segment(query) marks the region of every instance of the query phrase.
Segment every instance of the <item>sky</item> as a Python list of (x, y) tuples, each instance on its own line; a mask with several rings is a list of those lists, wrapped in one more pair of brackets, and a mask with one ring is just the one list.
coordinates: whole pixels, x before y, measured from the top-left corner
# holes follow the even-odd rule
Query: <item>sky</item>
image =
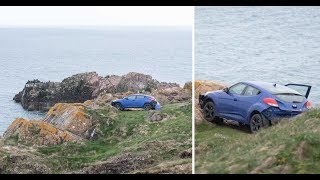
[(0, 6), (0, 26), (192, 26), (193, 20), (193, 14), (194, 12), (193, 7), (165, 6), (97, 6), (19, 6)]

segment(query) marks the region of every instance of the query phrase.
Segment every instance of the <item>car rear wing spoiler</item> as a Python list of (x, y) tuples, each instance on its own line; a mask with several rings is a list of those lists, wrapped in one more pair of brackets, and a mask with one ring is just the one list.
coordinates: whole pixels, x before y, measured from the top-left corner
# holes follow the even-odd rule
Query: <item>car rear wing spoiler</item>
[[(311, 89), (312, 86), (308, 85), (300, 84), (296, 84), (292, 83), (294, 84), (287, 84), (284, 86), (291, 87), (289, 86), (294, 87), (294, 86), (299, 87), (305, 87), (308, 88), (304, 91), (300, 93), (303, 94), (304, 94), (304, 95), (307, 99), (310, 93)], [(292, 89), (294, 89), (293, 87)]]

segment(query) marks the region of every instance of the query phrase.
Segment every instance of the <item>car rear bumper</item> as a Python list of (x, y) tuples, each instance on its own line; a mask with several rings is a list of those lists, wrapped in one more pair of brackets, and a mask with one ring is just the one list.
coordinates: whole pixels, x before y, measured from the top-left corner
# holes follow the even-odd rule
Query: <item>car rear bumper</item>
[(154, 110), (160, 110), (161, 108), (161, 107), (160, 103), (158, 103), (154, 105)]
[(262, 111), (262, 113), (266, 118), (272, 122), (277, 122), (284, 118), (291, 118), (296, 116), (306, 111), (306, 108), (305, 110), (297, 111), (290, 111), (282, 110), (278, 108), (274, 107), (270, 107)]

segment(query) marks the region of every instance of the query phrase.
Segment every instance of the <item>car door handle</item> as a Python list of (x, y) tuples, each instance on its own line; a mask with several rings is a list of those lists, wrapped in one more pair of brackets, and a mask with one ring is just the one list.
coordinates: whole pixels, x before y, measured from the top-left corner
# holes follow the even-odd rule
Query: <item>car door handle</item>
[(234, 101), (237, 101), (236, 97), (235, 99), (234, 97)]

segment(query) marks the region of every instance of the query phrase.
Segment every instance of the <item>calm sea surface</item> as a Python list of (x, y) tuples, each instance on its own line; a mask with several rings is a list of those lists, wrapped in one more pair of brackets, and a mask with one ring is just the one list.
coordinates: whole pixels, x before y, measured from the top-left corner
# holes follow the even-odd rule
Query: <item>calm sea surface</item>
[(88, 28), (0, 28), (0, 136), (15, 118), (22, 117), (28, 119), (38, 119), (44, 116), (36, 112), (30, 112), (23, 110), (20, 104), (15, 103), (12, 99), (15, 94), (22, 90), (27, 80), (31, 80), (37, 78), (43, 81), (60, 81), (65, 78), (74, 74), (83, 72), (96, 71), (99, 75), (104, 76), (112, 74), (121, 75), (131, 72), (139, 72), (152, 75), (156, 79), (160, 81), (175, 82), (183, 85), (186, 81), (190, 81), (192, 77), (192, 32), (191, 28), (179, 27), (125, 27), (97, 28), (92, 27)]
[(240, 81), (253, 80), (258, 80), (283, 84), (292, 83), (299, 83), (313, 85), (309, 98), (313, 105), (320, 105), (320, 7), (196, 7), (195, 18), (195, 78), (221, 81), (229, 85)]

